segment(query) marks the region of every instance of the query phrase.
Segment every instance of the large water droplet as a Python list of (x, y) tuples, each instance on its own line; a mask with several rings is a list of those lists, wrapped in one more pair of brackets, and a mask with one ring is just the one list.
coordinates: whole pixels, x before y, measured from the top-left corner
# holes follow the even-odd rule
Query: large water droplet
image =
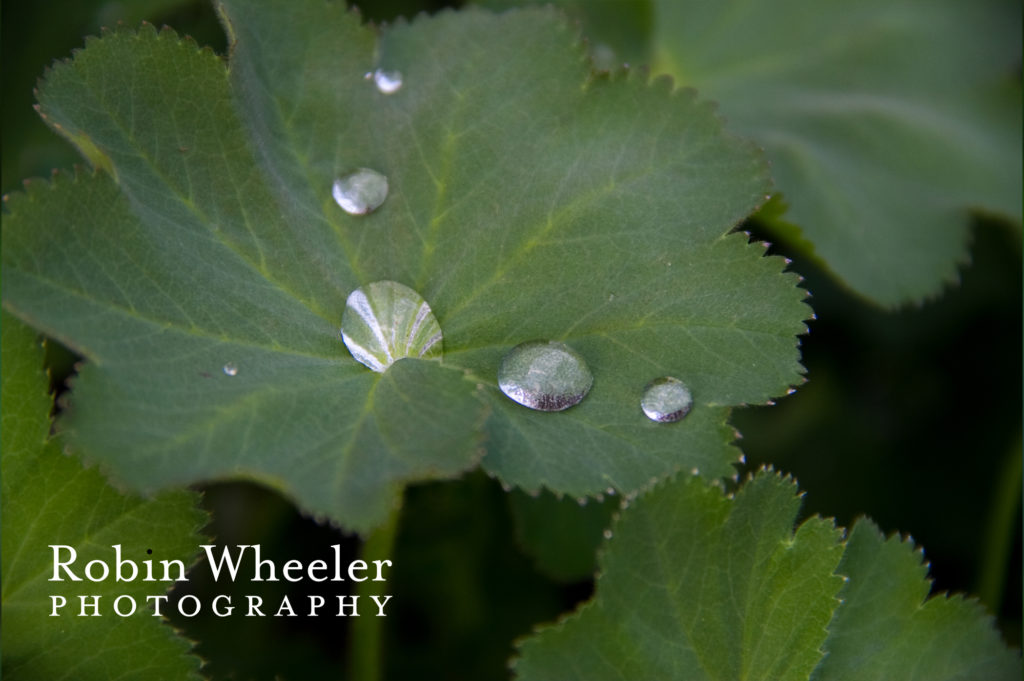
[(409, 357), (429, 359), (440, 358), (442, 354), (442, 331), (428, 304), (418, 293), (408, 287), (393, 281), (377, 281), (357, 289), (349, 295), (342, 318), (341, 335), (346, 346), (355, 359), (374, 371), (382, 372), (399, 359)]
[(647, 417), (654, 421), (666, 423), (679, 421), (689, 413), (693, 402), (691, 394), (686, 385), (678, 379), (671, 377), (662, 377), (654, 380), (646, 386), (641, 402), (641, 407)]
[(360, 168), (335, 180), (332, 189), (332, 195), (339, 206), (348, 213), (354, 215), (364, 215), (370, 213), (381, 205), (388, 195), (388, 181), (386, 176), (374, 170), (366, 168)]
[(366, 73), (364, 77), (368, 80), (373, 80), (378, 90), (383, 94), (392, 94), (398, 91), (403, 85), (403, 77), (400, 71), (387, 71), (379, 68), (374, 71)]
[(229, 362), (223, 366), (223, 370), (224, 374), (230, 377), (235, 377), (238, 373), (238, 367), (233, 363)]
[(537, 340), (523, 343), (515, 347), (503, 358), (498, 374), (499, 386), (503, 393), (514, 401), (529, 408), (542, 411), (560, 411), (578, 404), (591, 388), (593, 378), (583, 358), (562, 342)]

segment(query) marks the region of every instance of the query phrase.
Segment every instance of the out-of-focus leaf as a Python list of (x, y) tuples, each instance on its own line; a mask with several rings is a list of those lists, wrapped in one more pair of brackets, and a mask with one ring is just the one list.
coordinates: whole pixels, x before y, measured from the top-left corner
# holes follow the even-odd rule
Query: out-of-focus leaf
[[(206, 518), (195, 506), (196, 495), (185, 491), (170, 492), (150, 501), (123, 495), (108, 486), (96, 470), (84, 470), (78, 461), (62, 454), (57, 440), (49, 439), (50, 407), (42, 365), (43, 353), (35, 332), (8, 315), (2, 315), (2, 517), (3, 674), (5, 679), (34, 681), (40, 679), (199, 679), (199, 660), (189, 654), (190, 645), (155, 616), (146, 596), (162, 596), (170, 585), (163, 581), (143, 581), (146, 560), (152, 560), (158, 580), (162, 575), (161, 560), (178, 560), (189, 565), (201, 540), (196, 533)], [(136, 580), (117, 581), (113, 545), (120, 545), (123, 558), (135, 562), (139, 570)], [(84, 581), (73, 582), (61, 571), (62, 581), (52, 581), (57, 554), (64, 564), (72, 557), (66, 548), (56, 553), (52, 546), (70, 546), (78, 555), (70, 570)], [(86, 578), (85, 564), (97, 559), (109, 564), (110, 577), (94, 583)], [(97, 595), (99, 617), (92, 617), (93, 608), (83, 608), (81, 598), (91, 605)], [(63, 597), (67, 604), (55, 611), (55, 596)], [(115, 613), (115, 598), (119, 610), (134, 615), (122, 617)], [(132, 574), (126, 565), (123, 576)]]

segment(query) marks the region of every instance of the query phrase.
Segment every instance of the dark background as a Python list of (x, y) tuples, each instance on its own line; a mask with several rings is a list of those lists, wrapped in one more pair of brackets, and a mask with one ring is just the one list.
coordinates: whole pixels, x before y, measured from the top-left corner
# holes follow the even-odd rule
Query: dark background
[[(802, 341), (809, 382), (776, 406), (741, 409), (734, 416), (748, 461), (743, 474), (765, 464), (795, 475), (806, 493), (804, 513), (832, 516), (844, 527), (863, 514), (872, 517), (887, 533), (900, 531), (925, 548), (936, 590), (979, 594), (1009, 643), (1021, 646), (1021, 549), (1022, 283), (1020, 226), (976, 215), (972, 227), (972, 246), (958, 286), (949, 286), (939, 299), (893, 311), (882, 310), (846, 291), (812, 263), (801, 260), (778, 234), (755, 218), (743, 227), (774, 244), (771, 251), (795, 258), (791, 269), (803, 274), (817, 318)], [(407, 491), (389, 591), (397, 597), (384, 635), (387, 678), (422, 678), (426, 670), (444, 670), (447, 679), (504, 679), (512, 640), (590, 596), (591, 582), (548, 579), (517, 543), (512, 498), (518, 506), (557, 502), (504, 493), (495, 482), (476, 472), (456, 482), (416, 486)], [(2, 0), (2, 190), (18, 191), (22, 179), (81, 162), (71, 147), (46, 128), (32, 109), (34, 82), (54, 59), (67, 57), (90, 35), (117, 22), (167, 24), (224, 53), (224, 38), (210, 5), (189, 0), (55, 1)], [(213, 678), (320, 678), (342, 674), (347, 656), (345, 619), (192, 619), (173, 622), (195, 640)], [(253, 484), (229, 483), (204, 487), (204, 503), (213, 513), (209, 534), (228, 544), (261, 543), (266, 555), (311, 561), (336, 542), (354, 559), (359, 541), (301, 516), (287, 501)], [(366, 7), (363, 14), (377, 21), (434, 9), (445, 3), (395, 0)], [(586, 543), (596, 544), (595, 528), (609, 515), (610, 503), (581, 509), (571, 500), (561, 512), (588, 515)], [(49, 354), (57, 385), (72, 369), (73, 358), (57, 349)], [(203, 576), (196, 574), (188, 588), (203, 589)], [(271, 590), (264, 594), (270, 603), (284, 592)]]

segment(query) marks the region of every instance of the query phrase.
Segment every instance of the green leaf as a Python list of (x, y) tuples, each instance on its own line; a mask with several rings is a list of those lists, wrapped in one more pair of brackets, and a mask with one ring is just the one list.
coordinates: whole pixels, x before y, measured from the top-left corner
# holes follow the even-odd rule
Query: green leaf
[(594, 599), (559, 624), (543, 628), (520, 644), (521, 656), (514, 665), (522, 681), (587, 679), (785, 680), (790, 679), (881, 681), (1021, 678), (1020, 658), (1002, 644), (990, 620), (977, 602), (959, 597), (926, 599), (929, 587), (925, 567), (910, 545), (895, 538), (886, 541), (870, 521), (859, 521), (844, 544), (831, 522), (815, 517), (792, 529), (800, 505), (794, 482), (763, 471), (745, 483), (732, 499), (695, 478), (677, 479), (649, 491), (623, 509), (599, 560), (602, 569)]
[(914, 552), (912, 543), (894, 536), (886, 540), (872, 522), (860, 519), (851, 531), (838, 571), (850, 578), (839, 595), (844, 604), (836, 611), (825, 646), (827, 655), (811, 678), (817, 681), (893, 681), (1012, 680), (1021, 678), (1021, 662), (1019, 656), (1004, 646), (991, 618), (977, 601), (958, 595), (927, 598), (930, 586), (920, 552)]
[[(168, 582), (115, 582), (113, 545), (120, 545), (123, 557), (141, 565), (151, 559), (159, 576), (161, 560), (179, 560), (188, 566), (199, 547), (198, 531), (206, 516), (195, 507), (196, 495), (179, 490), (149, 501), (121, 494), (109, 487), (95, 470), (84, 470), (78, 461), (62, 454), (57, 440), (48, 439), (50, 402), (42, 369), (43, 352), (33, 331), (7, 315), (2, 316), (2, 356), (3, 370), (2, 477), (3, 666), (5, 679), (198, 679), (199, 660), (189, 654), (190, 644), (175, 635), (148, 607), (146, 597), (165, 594)], [(99, 582), (49, 581), (54, 571), (54, 545), (71, 546), (78, 554), (71, 570), (81, 577), (86, 563), (97, 558), (111, 565), (111, 577)], [(135, 598), (138, 608), (133, 616), (121, 617), (113, 613), (114, 600), (123, 594)], [(92, 602), (93, 595), (99, 596), (101, 617), (80, 616), (80, 595)], [(52, 596), (63, 596), (67, 603), (54, 618)], [(124, 613), (132, 609), (126, 599), (119, 606)], [(61, 561), (68, 561), (69, 553), (61, 549)]]
[[(4, 295), (7, 308), (88, 357), (62, 425), (74, 446), (132, 486), (145, 490), (222, 476), (254, 476), (284, 491), (306, 509), (361, 531), (381, 522), (407, 481), (453, 476), (476, 464), (481, 440), (488, 444), (484, 466), (508, 484), (580, 495), (635, 488), (679, 467), (723, 477), (737, 457), (725, 419), (729, 405), (762, 402), (801, 380), (795, 341), (807, 312), (794, 275), (779, 275), (784, 264), (729, 231), (765, 199), (767, 168), (749, 146), (726, 135), (710, 107), (687, 92), (629, 74), (592, 78), (573, 32), (550, 10), (445, 12), (374, 32), (339, 4), (267, 1), (222, 4), (231, 46), (229, 65), (165, 30), (109, 33), (48, 74), (40, 92), (42, 114), (104, 172), (34, 187), (10, 199), (4, 235)], [(384, 279), (410, 286), (428, 302), (444, 332), (444, 361), (403, 360), (378, 375), (355, 363), (337, 335), (346, 298), (354, 288)], [(533, 412), (506, 399), (495, 386), (499, 360), (514, 345), (536, 338), (562, 340), (586, 359), (596, 379), (583, 403), (558, 414)], [(647, 421), (638, 406), (646, 382), (667, 373), (690, 385), (696, 405), (685, 421), (667, 426)], [(352, 217), (330, 196), (334, 179), (359, 167), (387, 175), (390, 195), (374, 213)], [(403, 73), (403, 88), (386, 96), (363, 76), (378, 67)], [(220, 371), (229, 362), (238, 367), (234, 377)]]
[(791, 207), (786, 219), (798, 225), (818, 256), (853, 289), (887, 306), (937, 295), (943, 284), (956, 280), (956, 266), (966, 258), (969, 207), (993, 211), (1021, 220), (1020, 3), (899, 0), (818, 1), (811, 7), (801, 0), (750, 3), (661, 0), (655, 1), (654, 72), (667, 72), (719, 103), (732, 128), (762, 144), (772, 163), (773, 177)]
[(800, 503), (794, 481), (762, 473), (745, 484), (732, 500), (697, 477), (678, 478), (643, 495), (621, 514), (603, 551), (595, 598), (573, 616), (525, 641), (515, 666), (517, 678), (529, 681), (544, 679), (688, 679), (762, 679), (774, 681), (806, 679), (822, 656), (821, 648), (842, 582), (833, 572), (841, 556), (840, 534), (830, 522), (814, 517), (792, 531)]

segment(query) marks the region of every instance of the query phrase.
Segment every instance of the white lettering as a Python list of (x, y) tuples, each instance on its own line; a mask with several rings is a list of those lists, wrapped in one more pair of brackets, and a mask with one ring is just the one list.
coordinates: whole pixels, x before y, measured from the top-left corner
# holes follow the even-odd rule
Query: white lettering
[(235, 580), (241, 564), (241, 560), (246, 548), (252, 548), (248, 545), (239, 545), (239, 552), (237, 561), (233, 561), (228, 547), (224, 547), (219, 561), (215, 560), (213, 552), (214, 545), (201, 545), (201, 547), (206, 553), (211, 572), (215, 581), (219, 581), (221, 570), (225, 565), (231, 581)]
[[(137, 606), (135, 599), (129, 595), (119, 595), (114, 602), (114, 609), (116, 614), (122, 617), (130, 616), (135, 613)], [(122, 613), (119, 607), (119, 604), (123, 599), (127, 599), (131, 605), (131, 610), (126, 613)]]
[(146, 597), (147, 602), (154, 604), (154, 616), (161, 616), (160, 605), (167, 602), (168, 597), (165, 593), (164, 595), (150, 595)]
[[(185, 617), (193, 617), (197, 615), (201, 608), (201, 603), (198, 598), (198, 597), (192, 594), (188, 594), (181, 597), (178, 602), (177, 605), (178, 612)], [(185, 601), (190, 599), (194, 604), (194, 609), (190, 612), (186, 612), (184, 605)]]
[[(89, 596), (79, 595), (80, 603), (80, 611), (79, 616), (86, 616), (86, 608), (90, 606), (93, 610), (92, 616), (100, 616), (99, 609), (99, 602), (101, 597), (99, 595)], [(88, 598), (92, 598), (93, 602), (89, 604), (86, 602)]]
[(392, 597), (391, 595), (386, 595), (383, 602), (380, 601), (377, 595), (371, 596), (378, 608), (378, 617), (385, 617), (384, 608), (385, 606)]
[[(59, 574), (59, 570), (63, 569), (71, 581), (82, 581), (81, 578), (73, 574), (68, 566), (77, 560), (77, 553), (73, 547), (65, 545), (49, 545), (53, 552), (53, 561), (54, 567), (53, 576), (49, 581), (63, 581)], [(70, 552), (70, 559), (66, 561), (61, 562), (59, 556), (62, 548)]]
[(262, 617), (265, 616), (259, 608), (262, 604), (262, 597), (251, 595), (247, 595), (249, 607), (246, 617), (258, 616)]
[(51, 595), (52, 608), (50, 616), (55, 617), (60, 616), (57, 611), (59, 608), (63, 608), (66, 604), (66, 598), (62, 596), (56, 595)]
[[(230, 616), (234, 610), (234, 606), (230, 605), (231, 599), (229, 595), (221, 594), (214, 598), (212, 605), (212, 609), (215, 615), (219, 617)], [(218, 603), (221, 599), (225, 599), (229, 604), (225, 611), (218, 610)]]

